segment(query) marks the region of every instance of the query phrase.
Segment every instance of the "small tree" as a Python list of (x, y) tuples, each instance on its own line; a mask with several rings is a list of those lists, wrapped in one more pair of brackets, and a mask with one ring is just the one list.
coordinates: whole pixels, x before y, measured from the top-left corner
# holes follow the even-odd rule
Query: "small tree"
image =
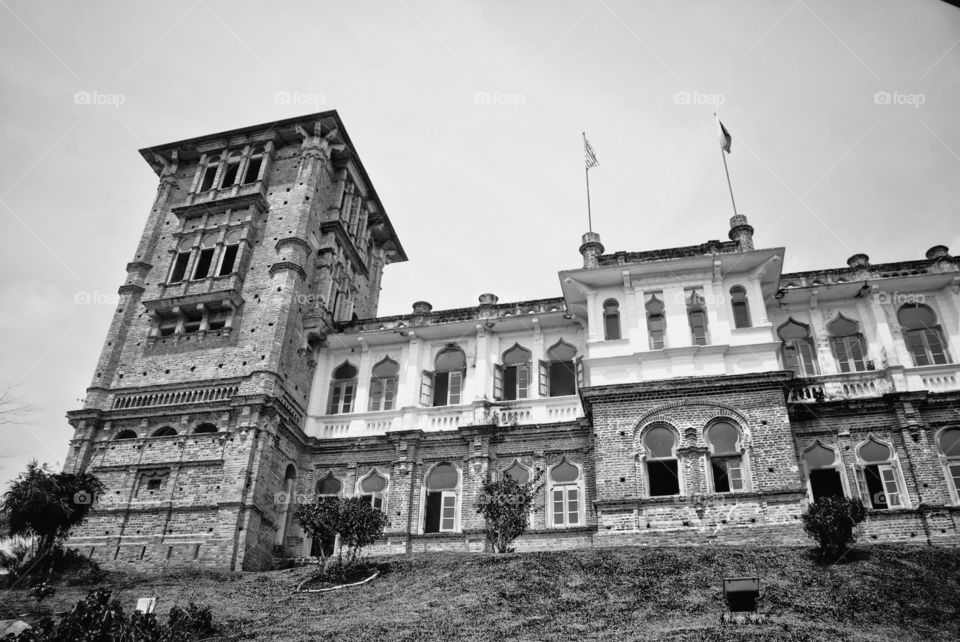
[(488, 479), (483, 482), (477, 501), (477, 512), (484, 517), (486, 539), (496, 553), (512, 552), (511, 544), (528, 528), (530, 514), (536, 510), (533, 505), (537, 494), (542, 486), (539, 482), (543, 471), (538, 471), (537, 475), (531, 480), (521, 483), (508, 476), (497, 479)]
[(861, 500), (842, 497), (823, 497), (816, 500), (802, 517), (804, 530), (817, 542), (821, 556), (825, 559), (834, 560), (838, 559), (856, 539), (855, 528), (866, 519), (866, 510)]
[[(388, 522), (386, 514), (372, 506), (369, 501), (358, 497), (319, 497), (315, 502), (298, 506), (295, 514), (302, 527), (315, 539), (331, 541), (339, 537), (338, 556), (340, 566), (344, 564), (343, 555), (346, 546), (347, 555), (346, 564), (351, 566), (357, 563), (363, 548), (373, 543), (382, 536)], [(322, 546), (318, 546), (318, 556), (323, 569), (327, 569), (330, 560)]]
[(35, 461), (30, 461), (26, 470), (13, 481), (0, 502), (0, 509), (5, 515), (9, 536), (31, 536), (37, 539), (36, 559), (44, 560), (52, 550), (66, 538), (72, 528), (83, 523), (90, 512), (96, 499), (103, 491), (103, 485), (94, 475), (86, 473), (53, 473)]

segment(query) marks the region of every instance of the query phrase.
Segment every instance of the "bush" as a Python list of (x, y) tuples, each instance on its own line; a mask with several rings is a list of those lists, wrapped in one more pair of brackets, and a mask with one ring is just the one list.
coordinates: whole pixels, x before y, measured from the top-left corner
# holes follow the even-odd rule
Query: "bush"
[(866, 519), (866, 510), (860, 499), (850, 499), (843, 497), (824, 497), (816, 500), (802, 517), (804, 529), (817, 543), (821, 557), (830, 561), (834, 561), (844, 554), (849, 546), (856, 541), (855, 528)]
[[(295, 515), (303, 529), (319, 541), (339, 539), (338, 558), (339, 567), (344, 568), (343, 550), (347, 549), (346, 567), (356, 565), (363, 548), (373, 543), (382, 536), (388, 521), (386, 514), (372, 506), (369, 501), (359, 497), (317, 497), (315, 502), (298, 506)], [(317, 546), (318, 556), (324, 570), (329, 566), (329, 558), (321, 545)]]
[(28, 584), (52, 577), (62, 578), (67, 585), (76, 585), (93, 584), (102, 581), (106, 574), (96, 562), (84, 556), (74, 549), (65, 549), (58, 544), (43, 557), (37, 552), (25, 546), (15, 546), (9, 554), (0, 553), (0, 567), (7, 571), (7, 583), (20, 583), (24, 581)]
[(512, 552), (511, 543), (524, 533), (529, 523), (529, 516), (534, 509), (533, 505), (540, 488), (539, 481), (543, 471), (539, 471), (534, 479), (522, 484), (510, 477), (499, 479), (489, 479), (484, 481), (477, 500), (477, 512), (484, 516), (486, 538), (492, 549), (498, 553)]

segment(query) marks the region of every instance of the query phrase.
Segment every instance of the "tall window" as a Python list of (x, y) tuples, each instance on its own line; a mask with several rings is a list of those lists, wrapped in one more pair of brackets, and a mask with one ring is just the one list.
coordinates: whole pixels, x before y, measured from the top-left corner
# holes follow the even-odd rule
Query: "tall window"
[(562, 340), (547, 350), (547, 361), (540, 361), (539, 379), (540, 397), (552, 397), (576, 394), (578, 381), (582, 381), (582, 361), (576, 357), (576, 348)]
[(844, 492), (839, 467), (837, 453), (818, 442), (803, 453), (803, 459), (809, 482), (811, 495), (814, 501), (824, 497), (844, 497)]
[(224, 240), (224, 245), (220, 259), (220, 265), (217, 271), (218, 276), (228, 275), (234, 272), (236, 265), (236, 260), (238, 255), (241, 233), (238, 229), (228, 233)]
[(866, 346), (863, 336), (859, 331), (857, 322), (840, 315), (826, 326), (830, 339), (831, 349), (841, 372), (856, 372), (866, 370)]
[(743, 286), (736, 285), (730, 289), (731, 303), (735, 328), (746, 328), (751, 327), (751, 322), (746, 290)]
[(247, 163), (242, 182), (243, 184), (247, 184), (255, 182), (259, 179), (265, 151), (264, 146), (258, 144), (252, 151)]
[(707, 315), (705, 305), (705, 300), (701, 290), (695, 289), (689, 291), (687, 298), (687, 311), (691, 334), (691, 341), (692, 345), (707, 345), (708, 341), (707, 330)]
[(347, 361), (333, 371), (333, 379), (331, 385), (331, 389), (329, 409), (328, 414), (342, 414), (352, 412), (356, 389), (358, 369)]
[(678, 463), (676, 455), (677, 436), (673, 429), (665, 424), (655, 424), (648, 429), (643, 438), (643, 444), (645, 452), (645, 462), (648, 484), (648, 491), (650, 496), (667, 496), (680, 494)]
[(220, 164), (221, 154), (215, 154), (206, 159), (202, 169), (201, 180), (199, 191), (202, 192), (213, 189), (215, 185), (215, 181)]
[(225, 165), (221, 182), (221, 188), (226, 188), (232, 186), (238, 182), (240, 167), (242, 159), (242, 152), (239, 150), (234, 150), (228, 154), (227, 160)]
[(621, 338), (621, 333), (619, 307), (617, 300), (611, 298), (606, 300), (603, 304), (603, 310), (604, 332), (605, 340), (617, 340)]
[(386, 491), (388, 483), (386, 478), (378, 473), (375, 469), (365, 477), (359, 483), (360, 496), (371, 503), (374, 508), (385, 512), (385, 503)]
[(462, 401), (462, 395), (463, 381), (466, 368), (465, 354), (458, 346), (450, 345), (440, 351), (435, 360), (435, 371), (423, 371), (421, 387), (421, 404), (431, 406), (459, 405)]
[(960, 428), (948, 428), (941, 433), (938, 440), (940, 449), (945, 461), (946, 474), (948, 479), (948, 483), (952, 485), (952, 491), (955, 503), (960, 503)]
[(808, 326), (796, 321), (791, 318), (778, 329), (778, 334), (782, 342), (782, 353), (785, 367), (793, 371), (800, 377), (818, 375), (817, 363), (813, 341), (810, 335)]
[(398, 382), (399, 364), (387, 356), (373, 367), (371, 381), (369, 411), (381, 411), (392, 410), (395, 404)]
[(424, 533), (451, 532), (457, 531), (457, 519), (459, 479), (459, 473), (455, 467), (447, 462), (435, 467), (428, 475), (426, 481), (426, 497), (424, 525)]
[(706, 432), (706, 438), (710, 448), (710, 466), (713, 489), (715, 493), (740, 492), (745, 489), (742, 454), (740, 447), (741, 434), (739, 428), (729, 421), (719, 421), (710, 425)]
[(663, 349), (665, 346), (665, 325), (664, 304), (654, 293), (647, 302), (645, 306), (647, 317), (647, 323), (650, 349)]
[(196, 280), (205, 278), (211, 275), (213, 262), (217, 239), (217, 234), (207, 234), (201, 239), (200, 248), (195, 264), (192, 278)]
[(529, 396), (531, 352), (515, 343), (514, 346), (503, 353), (503, 365), (495, 365), (494, 374), (494, 399), (510, 400), (525, 399)]
[(865, 503), (870, 507), (877, 509), (899, 508), (904, 506), (899, 477), (898, 468), (894, 460), (892, 448), (871, 438), (857, 449), (860, 462), (859, 469), (861, 488), (865, 490)]
[(582, 525), (583, 521), (582, 516), (582, 476), (580, 468), (564, 459), (557, 465), (550, 469), (551, 525), (556, 528)]
[(170, 275), (168, 279), (168, 284), (179, 283), (184, 280), (192, 251), (193, 238), (187, 238), (180, 241), (171, 269)]
[(916, 366), (921, 366), (950, 363), (950, 357), (946, 347), (943, 334), (935, 313), (929, 306), (915, 303), (903, 305), (898, 312), (898, 319), (903, 331), (904, 339)]

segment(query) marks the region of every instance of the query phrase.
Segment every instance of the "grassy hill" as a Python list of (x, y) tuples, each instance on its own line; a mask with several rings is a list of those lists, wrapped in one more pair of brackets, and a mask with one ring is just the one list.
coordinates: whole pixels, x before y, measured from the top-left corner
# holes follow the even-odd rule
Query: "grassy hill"
[[(298, 583), (313, 573), (312, 567), (262, 573), (177, 573), (162, 575), (110, 574), (103, 584), (121, 592), (125, 608), (131, 608), (138, 596), (158, 595), (158, 614), (189, 600), (213, 606), (216, 620), (248, 640), (480, 640), (503, 639), (542, 640), (616, 639), (621, 640), (949, 640), (960, 639), (960, 549), (908, 546), (872, 546), (859, 548), (851, 561), (826, 567), (815, 562), (806, 548), (622, 548), (504, 555), (431, 554), (383, 559), (384, 572), (369, 585), (320, 594), (293, 593)], [(768, 618), (763, 625), (720, 626), (723, 576), (760, 575), (762, 597), (757, 610)], [(12, 590), (0, 597), (0, 619), (35, 610), (25, 590)], [(93, 587), (63, 587), (44, 605), (58, 612), (66, 609)]]

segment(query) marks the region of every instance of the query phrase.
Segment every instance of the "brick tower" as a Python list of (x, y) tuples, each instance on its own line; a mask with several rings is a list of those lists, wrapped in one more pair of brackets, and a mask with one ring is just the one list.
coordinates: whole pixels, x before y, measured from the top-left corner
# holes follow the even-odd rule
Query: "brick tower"
[(288, 463), (305, 446), (304, 421), (315, 366), (314, 349), (338, 322), (376, 316), (383, 266), (407, 258), (337, 112), (331, 111), (142, 149), (141, 153), (159, 177), (159, 188), (126, 278), (83, 408), (67, 413), (74, 434), (64, 469), (96, 473), (107, 489), (90, 521), (72, 535), (70, 544), (99, 561), (154, 566), (181, 564), (253, 569), (268, 566), (290, 515), (274, 495), (292, 486)]

